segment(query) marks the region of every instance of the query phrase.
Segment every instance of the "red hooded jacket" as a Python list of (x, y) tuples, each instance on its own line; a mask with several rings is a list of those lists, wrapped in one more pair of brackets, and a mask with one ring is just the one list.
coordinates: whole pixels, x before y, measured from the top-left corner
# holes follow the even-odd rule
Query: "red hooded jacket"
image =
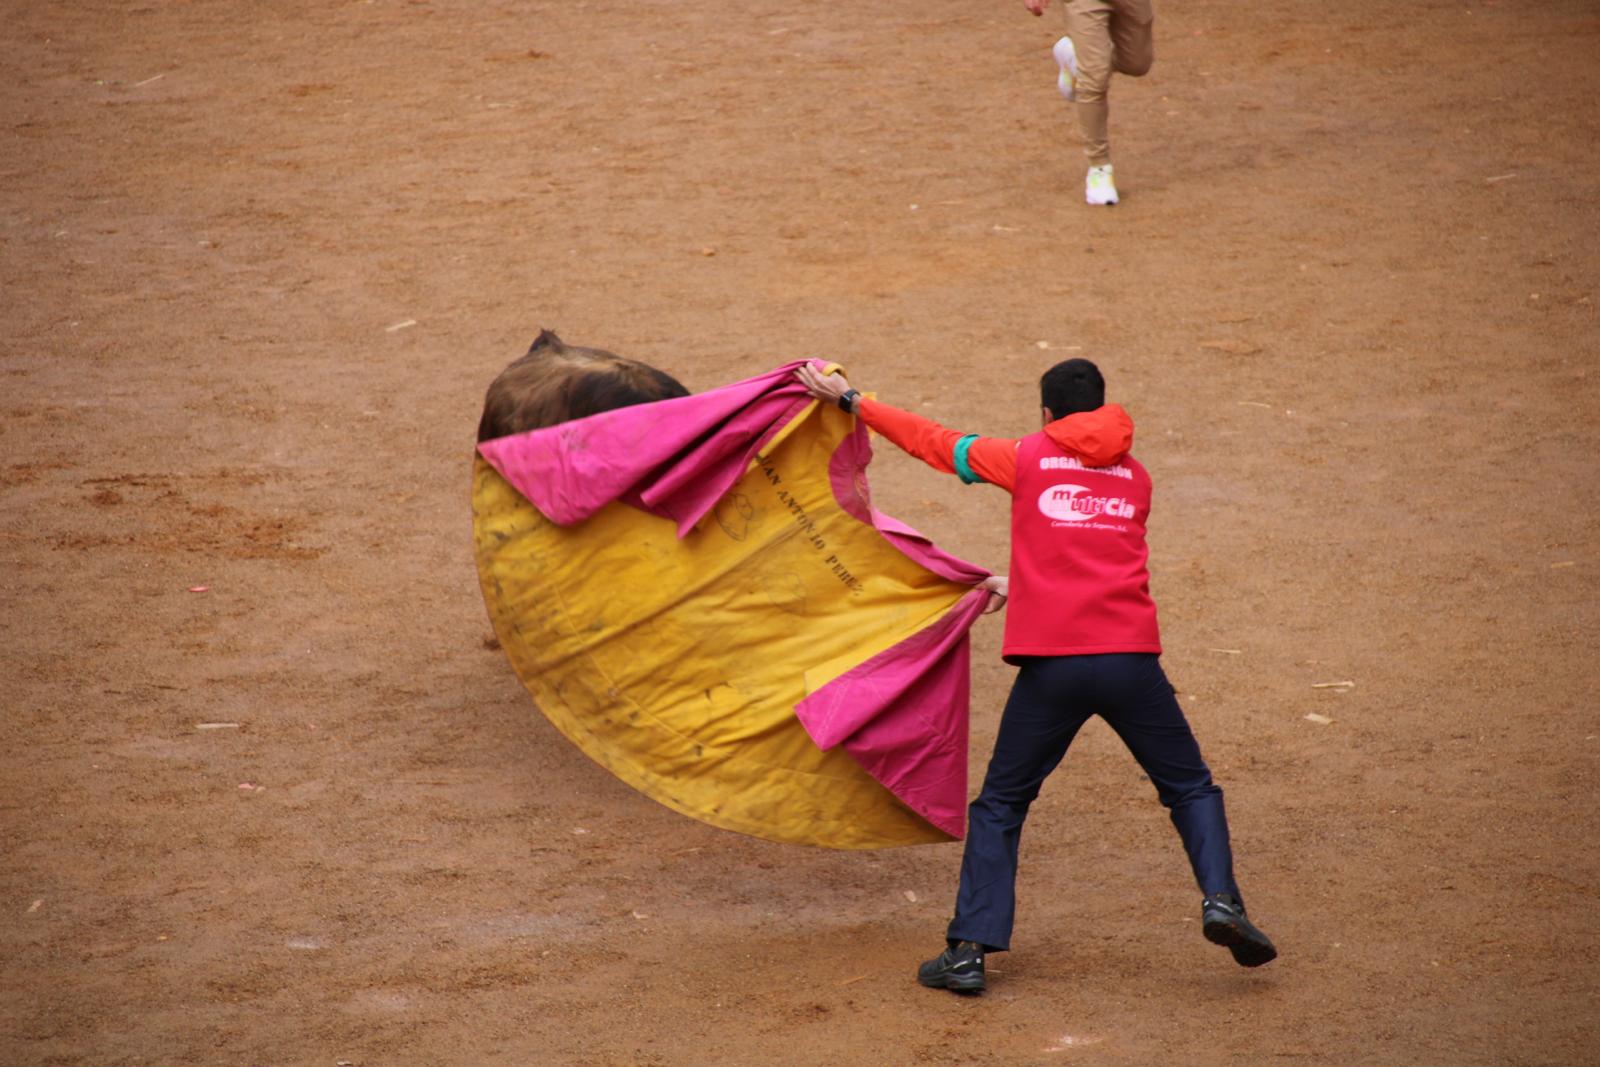
[(1148, 592), (1146, 527), (1151, 497), (1150, 475), (1129, 455), (1134, 425), (1121, 406), (1112, 405), (1062, 418), (1020, 441), (958, 434), (926, 419), (865, 398), (858, 411), (869, 426), (912, 455), (967, 482), (988, 481), (1012, 492), (1010, 593), (1003, 651), (1004, 658), (1123, 652), (1161, 652), (1156, 607)]

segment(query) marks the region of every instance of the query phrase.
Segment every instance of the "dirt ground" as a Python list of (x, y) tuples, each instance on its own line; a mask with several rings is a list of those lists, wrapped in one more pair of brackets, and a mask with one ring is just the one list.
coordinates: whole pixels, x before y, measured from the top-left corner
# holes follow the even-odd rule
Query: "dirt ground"
[[(1595, 713), (1600, 531), (1600, 8), (1588, 0), (1383, 3), (1209, 0), (1159, 5), (1155, 70), (1113, 83), (1113, 140), (1123, 204), (1086, 208), (1080, 151), (1048, 57), (1060, 14), (1033, 20), (1014, 0), (863, 4), (657, 2), (17, 3), (7, 5), (0, 69), (0, 776), (0, 1061), (9, 1064), (1572, 1064), (1600, 1062), (1600, 722)], [(1198, 896), (1164, 812), (1104, 724), (1092, 723), (1037, 805), (1024, 844), (1019, 929), (982, 999), (919, 989), (911, 971), (941, 944), (961, 846), (840, 854), (747, 840), (679, 817), (611, 779), (548, 726), (487, 635), (470, 549), (469, 459), (483, 387), (541, 328), (647, 360), (704, 389), (810, 354), (835, 358), (883, 398), (969, 430), (1027, 432), (1042, 367), (1073, 353), (1095, 357), (1139, 425), (1136, 453), (1154, 474), (1153, 574), (1171, 673), (1229, 802), (1242, 885), (1282, 958), (1246, 972), (1198, 934)], [(930, 472), (884, 446), (873, 471), (880, 504), (970, 559), (1005, 567), (1005, 497)], [(1010, 676), (989, 621), (975, 633), (972, 760), (976, 787)]]

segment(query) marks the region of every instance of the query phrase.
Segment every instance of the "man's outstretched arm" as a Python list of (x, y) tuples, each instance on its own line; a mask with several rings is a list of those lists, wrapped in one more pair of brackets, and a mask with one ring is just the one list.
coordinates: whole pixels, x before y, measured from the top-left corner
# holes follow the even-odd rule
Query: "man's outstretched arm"
[[(905, 451), (941, 471), (959, 475), (966, 483), (989, 482), (1012, 492), (1015, 484), (1018, 440), (983, 437), (949, 430), (933, 421), (860, 396), (838, 372), (823, 377), (811, 363), (796, 369), (796, 376), (813, 396), (828, 403), (848, 402), (848, 410), (859, 415), (868, 425)], [(1070, 414), (1049, 423), (1044, 430), (1057, 445), (1092, 468), (1118, 463), (1132, 446), (1134, 424), (1126, 411), (1117, 404), (1106, 404), (1095, 410)]]
[(950, 430), (934, 421), (868, 398), (861, 398), (857, 405), (857, 413), (867, 425), (906, 452), (945, 473), (955, 473), (966, 483), (986, 482), (1010, 491), (1015, 481), (1017, 441), (1013, 439), (991, 438)]
[(851, 393), (849, 410), (856, 414), (874, 430), (907, 453), (942, 472), (958, 474), (967, 483), (987, 482), (1008, 490), (1014, 485), (1017, 441), (1013, 439), (991, 438), (949, 430), (933, 420), (860, 396), (840, 374), (821, 375), (809, 364), (796, 370), (796, 375), (812, 395), (823, 401), (836, 404)]

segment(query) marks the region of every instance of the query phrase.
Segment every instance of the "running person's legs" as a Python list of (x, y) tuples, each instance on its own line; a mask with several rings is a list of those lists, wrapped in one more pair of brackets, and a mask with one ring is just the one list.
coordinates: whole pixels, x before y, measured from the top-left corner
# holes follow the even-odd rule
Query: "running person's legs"
[[(1109, 167), (1111, 160), (1108, 136), (1108, 90), (1113, 71), (1135, 77), (1146, 74), (1153, 63), (1153, 13), (1151, 0), (1066, 0), (1063, 6), (1075, 56), (1076, 72), (1073, 84), (1074, 108), (1090, 169)], [(1115, 187), (1109, 187), (1109, 198), (1096, 199), (1091, 188), (1091, 203), (1116, 203)], [(1109, 186), (1109, 172), (1104, 176)]]

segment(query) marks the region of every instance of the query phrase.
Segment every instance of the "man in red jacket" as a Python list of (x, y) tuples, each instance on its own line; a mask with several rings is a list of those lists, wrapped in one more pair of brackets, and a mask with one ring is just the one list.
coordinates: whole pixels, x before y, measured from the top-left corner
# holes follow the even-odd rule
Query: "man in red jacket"
[(1156, 609), (1148, 590), (1146, 527), (1152, 493), (1149, 473), (1129, 454), (1134, 426), (1121, 406), (1104, 404), (1104, 379), (1091, 361), (1075, 358), (1053, 366), (1041, 379), (1042, 431), (1017, 440), (964, 435), (862, 396), (839, 374), (823, 376), (808, 364), (795, 372), (814, 397), (838, 404), (910, 454), (969, 483), (994, 483), (1012, 493), (1011, 566), (1003, 658), (1020, 668), (1002, 717), (982, 789), (969, 808), (969, 825), (954, 916), (947, 930), (947, 950), (920, 967), (917, 980), (927, 986), (971, 993), (985, 988), (984, 954), (1008, 949), (1013, 925), (1018, 844), (1027, 809), (1089, 715), (1099, 713), (1124, 741), (1168, 808), (1202, 893), (1202, 929), (1207, 940), (1229, 947), (1240, 966), (1257, 967), (1277, 957), (1273, 943), (1248, 920), (1234, 876), (1223, 800), (1162, 669)]

